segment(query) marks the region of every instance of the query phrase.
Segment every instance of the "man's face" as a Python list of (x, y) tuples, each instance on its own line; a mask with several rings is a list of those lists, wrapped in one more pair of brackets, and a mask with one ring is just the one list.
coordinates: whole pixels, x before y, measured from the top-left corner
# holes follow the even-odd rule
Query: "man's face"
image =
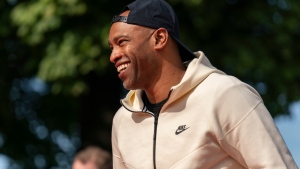
[[(144, 89), (148, 88), (152, 81), (152, 84), (158, 75), (158, 70), (159, 64), (153, 52), (153, 48), (155, 44), (155, 38), (153, 37), (154, 29), (147, 28), (135, 25), (125, 23), (121, 22), (115, 22), (111, 27), (108, 40), (112, 52), (110, 57), (110, 61), (115, 64), (116, 69), (119, 73), (119, 77), (123, 82), (124, 87), (129, 90), (134, 89)], [(121, 15), (129, 15), (126, 12)]]

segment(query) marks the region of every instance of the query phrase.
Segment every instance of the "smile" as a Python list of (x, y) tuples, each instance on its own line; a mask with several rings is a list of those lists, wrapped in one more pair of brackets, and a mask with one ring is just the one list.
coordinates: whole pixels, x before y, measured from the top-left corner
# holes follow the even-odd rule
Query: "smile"
[(127, 64), (123, 64), (117, 67), (117, 71), (120, 72), (126, 69), (129, 65), (129, 63), (125, 63)]

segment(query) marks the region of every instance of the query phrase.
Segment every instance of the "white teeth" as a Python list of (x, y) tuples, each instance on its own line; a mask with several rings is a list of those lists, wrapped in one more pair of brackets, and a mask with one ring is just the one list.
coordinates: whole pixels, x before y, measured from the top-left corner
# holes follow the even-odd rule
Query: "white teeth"
[(117, 67), (117, 71), (120, 72), (123, 70), (125, 70), (128, 66), (130, 64), (123, 64)]

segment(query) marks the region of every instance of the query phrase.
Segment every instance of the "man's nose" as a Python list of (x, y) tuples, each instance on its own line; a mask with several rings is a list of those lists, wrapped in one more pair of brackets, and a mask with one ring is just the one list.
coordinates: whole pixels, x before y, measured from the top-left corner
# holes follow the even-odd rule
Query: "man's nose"
[(115, 49), (113, 49), (110, 56), (110, 62), (111, 62), (115, 64), (122, 56), (121, 52)]

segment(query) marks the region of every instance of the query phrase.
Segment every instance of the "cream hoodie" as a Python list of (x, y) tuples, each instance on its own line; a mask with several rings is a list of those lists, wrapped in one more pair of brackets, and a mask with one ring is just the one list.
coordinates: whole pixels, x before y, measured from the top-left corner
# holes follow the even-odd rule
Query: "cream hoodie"
[[(260, 96), (253, 88), (237, 79), (235, 77), (229, 76), (214, 68), (203, 53), (199, 51), (196, 58), (190, 62), (182, 81), (177, 85), (172, 87), (169, 99), (161, 110), (158, 121), (156, 148), (156, 169), (242, 169), (240, 168), (296, 169), (297, 167), (284, 141), (267, 109), (266, 109)], [(112, 137), (113, 159), (114, 169), (121, 169), (125, 168), (134, 169), (153, 169), (153, 138), (154, 118), (150, 113), (143, 111), (144, 105), (141, 97), (143, 92), (140, 90), (133, 90), (128, 93), (125, 99), (121, 100), (122, 106), (117, 112), (113, 121)]]

